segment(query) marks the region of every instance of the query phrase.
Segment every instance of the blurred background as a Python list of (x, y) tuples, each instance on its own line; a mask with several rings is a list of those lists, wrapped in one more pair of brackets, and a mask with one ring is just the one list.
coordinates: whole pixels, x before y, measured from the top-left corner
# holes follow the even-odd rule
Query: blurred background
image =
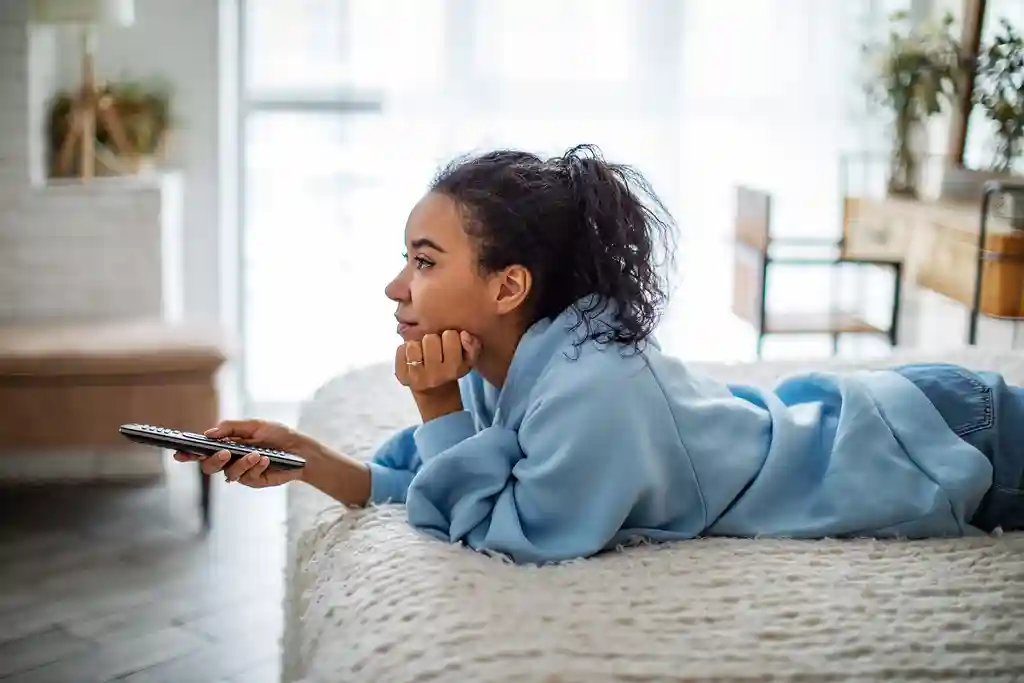
[[(222, 486), (145, 449), (127, 449), (115, 427), (131, 420), (202, 431), (220, 416), (259, 416), (294, 423), (302, 404), (333, 376), (394, 357), (394, 307), (382, 290), (402, 264), (404, 219), (441, 163), (464, 152), (509, 145), (554, 155), (577, 143), (596, 143), (610, 160), (635, 166), (646, 175), (680, 225), (675, 295), (657, 335), (668, 351), (694, 361), (881, 355), (898, 348), (942, 348), (966, 343), (1013, 348), (1024, 303), (1024, 198), (1004, 191), (984, 201), (983, 182), (1019, 178), (1024, 147), (1024, 2), (1018, 0), (119, 0), (0, 0), (0, 449), (0, 680), (277, 680), (285, 493)], [(230, 653), (238, 632), (249, 634), (259, 653)], [(987, 257), (984, 283), (976, 279), (978, 253)], [(212, 529), (197, 536), (205, 513)]]

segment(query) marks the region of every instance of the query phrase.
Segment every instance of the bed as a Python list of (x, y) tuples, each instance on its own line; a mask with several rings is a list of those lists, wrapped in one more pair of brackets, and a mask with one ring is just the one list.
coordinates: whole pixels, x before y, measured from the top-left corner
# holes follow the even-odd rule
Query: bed
[[(559, 566), (524, 567), (425, 537), (409, 527), (399, 505), (348, 511), (302, 483), (288, 490), (288, 534), (282, 674), (285, 682), (547, 681), (733, 681), (1024, 680), (1024, 533), (1001, 533), (964, 539), (908, 542), (705, 539), (676, 544), (641, 546)], [(415, 407), (386, 364), (363, 368), (328, 381), (302, 409), (299, 428), (353, 455), (367, 457), (390, 432), (416, 421)], [(845, 369), (919, 360), (938, 360), (1003, 371), (1012, 382), (1024, 383), (1024, 353), (970, 348), (925, 354), (905, 353), (873, 360), (784, 361), (700, 366), (721, 379), (770, 386), (780, 376), (804, 369)]]

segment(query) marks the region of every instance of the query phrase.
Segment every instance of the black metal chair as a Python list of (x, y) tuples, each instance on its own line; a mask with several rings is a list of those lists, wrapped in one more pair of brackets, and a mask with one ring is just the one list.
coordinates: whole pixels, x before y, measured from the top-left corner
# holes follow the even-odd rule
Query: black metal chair
[[(1024, 230), (1024, 182), (988, 181), (985, 185), (982, 194), (978, 235), (976, 246), (976, 268), (972, 303), (969, 315), (967, 343), (973, 346), (977, 343), (979, 317), (983, 314), (982, 297), (986, 265), (997, 265), (1001, 262), (1009, 262), (1024, 263), (1024, 258), (1010, 254), (991, 251), (986, 248), (989, 234), (989, 218), (994, 213), (1010, 213), (1001, 217), (1008, 221), (1012, 230)], [(1011, 317), (1001, 316), (1002, 319), (1021, 320), (1021, 316)]]
[[(761, 358), (764, 337), (771, 334), (784, 335), (828, 334), (832, 339), (833, 354), (837, 353), (840, 335), (851, 334), (885, 335), (891, 346), (897, 345), (901, 295), (902, 261), (889, 259), (848, 257), (844, 250), (846, 228), (841, 239), (777, 238), (772, 235), (772, 196), (767, 192), (740, 185), (736, 189), (736, 207), (734, 227), (734, 285), (732, 310), (739, 317), (753, 325), (757, 333), (757, 356)], [(894, 280), (890, 322), (886, 328), (873, 324), (855, 311), (846, 310), (831, 299), (827, 310), (820, 313), (768, 313), (768, 285), (772, 266), (826, 266), (836, 268), (849, 265), (865, 267), (883, 268), (891, 271)], [(844, 207), (844, 224), (850, 219), (848, 202)]]

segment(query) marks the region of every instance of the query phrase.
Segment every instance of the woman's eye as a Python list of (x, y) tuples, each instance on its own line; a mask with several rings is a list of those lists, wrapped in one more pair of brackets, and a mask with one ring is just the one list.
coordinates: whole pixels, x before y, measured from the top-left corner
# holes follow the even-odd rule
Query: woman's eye
[[(417, 255), (414, 259), (417, 269), (422, 269), (430, 267), (434, 265), (432, 261), (421, 255)], [(408, 262), (409, 258), (409, 254), (407, 252), (403, 252), (402, 257), (404, 261)]]

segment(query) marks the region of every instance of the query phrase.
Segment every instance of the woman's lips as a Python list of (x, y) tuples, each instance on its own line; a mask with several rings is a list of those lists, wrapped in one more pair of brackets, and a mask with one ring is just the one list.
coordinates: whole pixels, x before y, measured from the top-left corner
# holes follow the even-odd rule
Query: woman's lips
[(409, 323), (400, 321), (397, 326), (397, 333), (404, 336), (408, 331), (416, 327), (416, 323)]

